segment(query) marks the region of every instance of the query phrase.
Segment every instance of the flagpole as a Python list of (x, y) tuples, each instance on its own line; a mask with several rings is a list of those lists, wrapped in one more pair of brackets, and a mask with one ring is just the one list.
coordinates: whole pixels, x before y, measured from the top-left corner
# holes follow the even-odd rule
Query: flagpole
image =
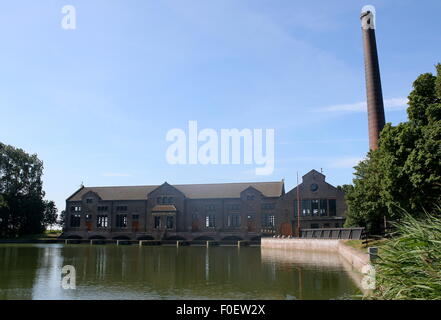
[(299, 186), (298, 171), (297, 174), (297, 233), (299, 238), (301, 237), (300, 230), (300, 199), (299, 190)]

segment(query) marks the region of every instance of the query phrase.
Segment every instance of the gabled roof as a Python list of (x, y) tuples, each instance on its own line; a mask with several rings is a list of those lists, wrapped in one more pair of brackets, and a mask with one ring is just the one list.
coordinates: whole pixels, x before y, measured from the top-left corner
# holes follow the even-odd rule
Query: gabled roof
[[(170, 185), (183, 193), (187, 198), (194, 199), (227, 198), (239, 198), (241, 192), (250, 187), (254, 188), (261, 192), (265, 197), (278, 197), (283, 194), (284, 186), (284, 181), (276, 182), (261, 182), (239, 183), (196, 184), (176, 185)], [(97, 193), (103, 200), (146, 200), (148, 194), (160, 186), (154, 185), (150, 186), (123, 186), (101, 187), (83, 187), (66, 200), (71, 201), (81, 201), (83, 195), (90, 191)]]

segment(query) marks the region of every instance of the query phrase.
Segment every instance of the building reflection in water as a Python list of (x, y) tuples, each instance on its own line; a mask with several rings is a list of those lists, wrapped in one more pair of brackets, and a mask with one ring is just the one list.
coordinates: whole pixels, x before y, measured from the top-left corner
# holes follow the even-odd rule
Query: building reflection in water
[[(301, 254), (256, 247), (178, 247), (154, 246), (150, 247), (103, 245), (41, 245), (40, 247), (0, 248), (0, 298), (7, 299), (183, 299), (332, 299), (357, 292), (357, 288), (340, 263), (338, 256), (326, 254)], [(64, 265), (73, 265), (77, 271), (76, 290), (65, 290), (61, 288), (61, 270)]]

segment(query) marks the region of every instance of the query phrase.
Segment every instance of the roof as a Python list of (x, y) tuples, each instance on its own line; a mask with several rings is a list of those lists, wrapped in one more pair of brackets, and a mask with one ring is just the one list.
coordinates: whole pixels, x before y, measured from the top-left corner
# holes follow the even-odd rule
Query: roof
[[(183, 193), (187, 198), (198, 199), (225, 198), (239, 198), (241, 192), (250, 187), (254, 188), (262, 193), (265, 197), (278, 197), (282, 195), (284, 191), (284, 181), (276, 182), (261, 182), (239, 183), (196, 184), (176, 185), (170, 185)], [(100, 187), (82, 187), (66, 200), (71, 201), (81, 201), (83, 195), (91, 191), (96, 193), (100, 196), (102, 200), (147, 200), (148, 194), (160, 186), (158, 185), (152, 185), (150, 186), (122, 186)]]

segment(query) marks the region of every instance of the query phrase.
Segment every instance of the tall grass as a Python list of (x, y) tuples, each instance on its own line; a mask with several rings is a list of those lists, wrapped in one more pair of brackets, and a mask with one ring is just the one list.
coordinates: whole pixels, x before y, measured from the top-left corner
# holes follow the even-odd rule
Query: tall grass
[(374, 297), (380, 299), (406, 299), (404, 300), (416, 299), (437, 300), (441, 299), (441, 218), (429, 215), (423, 219), (418, 220), (407, 214), (406, 214), (403, 220), (394, 224), (396, 231), (393, 236), (381, 249), (378, 259), (375, 264), (376, 274), (376, 289), (374, 292)]

